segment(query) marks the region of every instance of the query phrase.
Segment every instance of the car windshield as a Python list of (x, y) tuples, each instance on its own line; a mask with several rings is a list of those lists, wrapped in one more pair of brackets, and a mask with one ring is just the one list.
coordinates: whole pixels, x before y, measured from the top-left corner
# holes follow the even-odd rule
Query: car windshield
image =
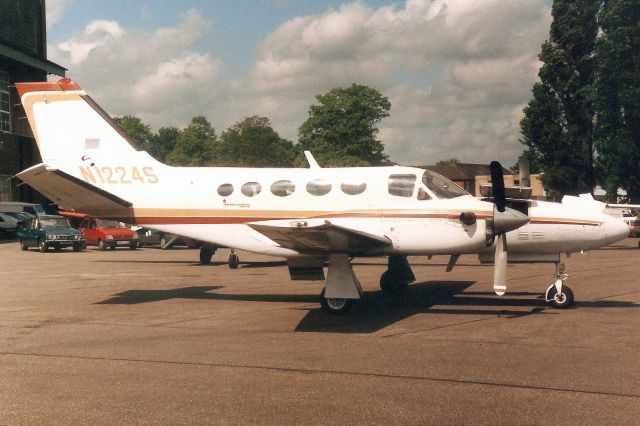
[(45, 229), (62, 228), (70, 228), (69, 221), (65, 218), (59, 217), (61, 218), (44, 218), (40, 219), (39, 223), (41, 228)]
[(124, 223), (111, 220), (102, 220), (101, 222), (102, 228), (127, 228), (125, 227)]
[(425, 171), (422, 178), (423, 183), (439, 198), (449, 199), (467, 195), (469, 194), (467, 192), (452, 181), (436, 173), (429, 171)]

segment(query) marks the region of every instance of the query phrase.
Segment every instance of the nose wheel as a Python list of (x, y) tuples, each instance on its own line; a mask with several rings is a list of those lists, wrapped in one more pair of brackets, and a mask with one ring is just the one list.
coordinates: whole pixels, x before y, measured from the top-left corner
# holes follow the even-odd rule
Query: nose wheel
[(559, 309), (565, 309), (573, 305), (574, 301), (574, 295), (570, 287), (564, 285), (564, 281), (570, 276), (564, 272), (564, 263), (556, 263), (556, 281), (545, 291), (545, 300), (553, 307)]

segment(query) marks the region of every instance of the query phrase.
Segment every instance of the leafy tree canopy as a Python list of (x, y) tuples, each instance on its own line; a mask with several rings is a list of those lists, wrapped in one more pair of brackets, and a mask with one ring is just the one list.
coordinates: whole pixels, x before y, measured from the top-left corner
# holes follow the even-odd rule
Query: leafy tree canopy
[(210, 164), (213, 160), (213, 154), (214, 144), (217, 138), (213, 127), (205, 117), (199, 116), (193, 118), (188, 126), (178, 135), (176, 143), (173, 150), (168, 154), (166, 158), (169, 163), (182, 166), (204, 166)]
[(180, 130), (175, 127), (161, 127), (156, 134), (153, 134), (150, 140), (149, 153), (159, 161), (164, 162), (167, 160), (167, 156), (172, 152), (177, 142), (177, 140), (180, 134)]
[(387, 160), (382, 142), (377, 139), (378, 130), (377, 123), (385, 117), (389, 116), (390, 102), (376, 90), (366, 86), (354, 84), (347, 88), (335, 88), (323, 95), (315, 96), (319, 104), (309, 106), (309, 116), (299, 129), (298, 133), (300, 151), (309, 150), (322, 166), (371, 165), (377, 165)]
[(126, 115), (121, 117), (114, 117), (114, 120), (118, 125), (129, 137), (135, 144), (135, 148), (139, 150), (149, 151), (150, 141), (153, 135), (148, 125), (144, 124), (140, 118), (132, 115)]
[(297, 154), (297, 150), (293, 143), (282, 138), (278, 134), (272, 127), (269, 118), (252, 115), (235, 124), (222, 133), (220, 141), (215, 144), (214, 155), (216, 165), (231, 166), (266, 167), (292, 167)]

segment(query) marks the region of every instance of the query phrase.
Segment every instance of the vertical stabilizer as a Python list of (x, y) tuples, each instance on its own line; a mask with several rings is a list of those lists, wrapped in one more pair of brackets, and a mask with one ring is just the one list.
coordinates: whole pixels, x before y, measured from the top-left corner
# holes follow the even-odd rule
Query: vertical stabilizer
[(63, 79), (57, 82), (15, 83), (44, 163), (53, 166), (65, 168), (81, 164), (89, 158), (96, 157), (108, 161), (117, 158), (130, 157), (138, 153), (127, 137), (108, 115), (82, 89), (79, 85), (68, 79)]

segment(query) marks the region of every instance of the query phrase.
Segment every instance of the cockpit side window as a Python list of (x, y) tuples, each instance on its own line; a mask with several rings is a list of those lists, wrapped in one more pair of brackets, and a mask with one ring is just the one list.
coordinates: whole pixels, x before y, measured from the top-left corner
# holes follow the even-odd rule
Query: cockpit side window
[(434, 193), (436, 197), (443, 199), (455, 198), (461, 196), (468, 195), (468, 192), (467, 192), (452, 181), (436, 173), (429, 171), (425, 171), (422, 178), (423, 183)]
[(412, 197), (414, 191), (416, 180), (416, 174), (393, 174), (389, 176), (388, 183), (388, 190), (389, 194), (396, 196), (407, 197)]

